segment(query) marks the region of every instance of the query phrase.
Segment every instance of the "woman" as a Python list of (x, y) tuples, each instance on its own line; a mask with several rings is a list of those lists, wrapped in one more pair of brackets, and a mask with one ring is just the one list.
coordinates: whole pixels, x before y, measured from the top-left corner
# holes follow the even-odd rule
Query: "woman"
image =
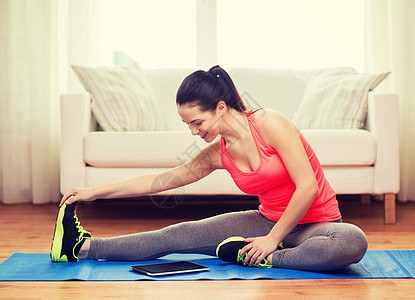
[[(326, 179), (315, 153), (298, 129), (287, 119), (276, 111), (268, 110), (251, 111), (247, 110), (230, 77), (221, 67), (216, 66), (207, 71), (197, 71), (186, 77), (178, 90), (176, 102), (179, 115), (188, 126), (193, 135), (197, 135), (210, 144), (220, 134), (221, 140), (211, 144), (185, 164), (168, 171), (172, 178), (179, 179), (163, 183), (156, 192), (151, 184), (165, 173), (141, 176), (122, 182), (85, 189), (73, 189), (63, 196), (57, 220), (51, 254), (52, 261), (75, 261), (81, 259), (134, 260), (153, 259), (171, 253), (197, 253), (215, 255), (224, 260), (248, 266), (289, 268), (320, 271), (338, 269), (361, 260), (367, 249), (367, 240), (363, 232), (355, 225), (342, 223), (335, 194)], [(198, 221), (185, 222), (154, 231), (110, 238), (94, 238), (81, 227), (75, 214), (76, 201), (89, 201), (99, 198), (121, 198), (146, 195), (194, 182), (206, 176), (215, 170), (223, 168), (227, 170), (240, 189), (249, 194), (257, 194), (260, 202), (259, 210), (227, 213)]]

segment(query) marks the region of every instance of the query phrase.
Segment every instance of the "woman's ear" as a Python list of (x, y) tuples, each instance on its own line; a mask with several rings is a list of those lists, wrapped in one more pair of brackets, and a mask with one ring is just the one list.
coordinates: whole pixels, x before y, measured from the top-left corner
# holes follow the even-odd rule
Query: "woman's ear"
[(227, 106), (225, 102), (221, 100), (222, 101), (219, 101), (217, 105), (217, 109), (216, 109), (218, 114), (221, 116), (223, 116), (227, 109)]

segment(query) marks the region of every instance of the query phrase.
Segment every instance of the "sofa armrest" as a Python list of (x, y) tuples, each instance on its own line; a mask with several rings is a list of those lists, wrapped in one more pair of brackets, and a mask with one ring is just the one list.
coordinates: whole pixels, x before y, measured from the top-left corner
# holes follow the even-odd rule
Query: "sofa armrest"
[(74, 187), (85, 188), (85, 169), (86, 165), (84, 161), (83, 148), (84, 135), (91, 129), (91, 119), (90, 96), (88, 93), (72, 93), (70, 94), (64, 94), (60, 96), (61, 126), (61, 141), (60, 156), (61, 193), (63, 194), (69, 191)]
[(399, 192), (399, 187), (400, 183), (399, 176), (399, 118), (398, 95), (393, 93), (380, 93), (370, 92), (368, 95), (368, 111), (366, 128), (375, 136), (377, 143), (377, 154), (375, 166), (375, 177), (374, 188), (375, 194), (380, 194), (391, 193), (395, 194)]

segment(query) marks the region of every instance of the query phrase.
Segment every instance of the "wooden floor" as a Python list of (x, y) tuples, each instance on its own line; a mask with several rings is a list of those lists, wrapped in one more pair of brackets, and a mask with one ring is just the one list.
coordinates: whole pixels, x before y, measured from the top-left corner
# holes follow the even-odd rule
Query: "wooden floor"
[[(220, 281), (168, 282), (143, 281), (131, 282), (87, 282), (77, 281), (55, 282), (0, 282), (0, 299), (94, 299), (98, 298), (167, 299), (263, 299), (279, 297), (329, 299), (415, 299), (415, 279), (368, 279), (366, 280), (262, 280), (244, 281), (240, 280)], [(148, 199), (144, 201), (98, 201), (92, 204), (81, 203), (78, 207), (78, 216), (84, 228), (92, 232), (93, 236), (111, 236), (155, 229), (184, 220), (197, 219), (228, 211), (255, 208), (257, 204), (253, 199), (241, 202), (232, 198), (208, 200), (202, 197), (194, 199), (186, 199), (178, 206), (172, 209), (163, 209), (157, 206)], [(24, 205), (0, 205), (0, 263), (15, 252), (36, 253), (45, 253), (49, 252), (57, 209), (57, 205), (43, 205), (37, 206), (26, 204)], [(364, 230), (368, 237), (370, 250), (415, 249), (415, 203), (397, 203), (397, 223), (393, 225), (383, 225), (383, 203), (373, 201), (368, 205), (363, 205), (358, 201), (345, 197), (340, 203), (344, 221), (356, 224)]]

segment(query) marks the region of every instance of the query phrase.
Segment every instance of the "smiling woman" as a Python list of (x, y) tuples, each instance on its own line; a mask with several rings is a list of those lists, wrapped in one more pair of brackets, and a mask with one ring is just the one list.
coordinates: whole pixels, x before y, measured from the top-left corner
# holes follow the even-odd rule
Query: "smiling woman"
[[(158, 174), (147, 174), (121, 181), (91, 188), (74, 188), (63, 196), (56, 224), (51, 254), (52, 261), (78, 261), (78, 259), (139, 260), (153, 259), (173, 252), (218, 255), (222, 260), (257, 267), (273, 267), (323, 271), (337, 269), (359, 261), (367, 250), (367, 240), (363, 232), (356, 226), (342, 222), (335, 193), (326, 179), (322, 168), (312, 147), (293, 123), (276, 111), (265, 109), (263, 114), (246, 109), (228, 73), (218, 65), (207, 71), (199, 70), (188, 75), (179, 87), (176, 100), (178, 112), (182, 120), (189, 125), (192, 135), (198, 135), (210, 144), (220, 135), (220, 140), (209, 145), (184, 164)], [(75, 212), (76, 201), (144, 196), (191, 184), (202, 179), (218, 169), (226, 169), (240, 190), (248, 194), (257, 195), (260, 203), (258, 210), (232, 212), (192, 222), (179, 223), (159, 230), (109, 238), (93, 237), (79, 225)], [(160, 180), (167, 175), (175, 180)]]
[[(184, 122), (188, 124), (193, 135), (200, 135), (202, 139), (208, 142), (214, 141), (218, 134), (218, 129), (219, 119), (214, 117), (214, 112), (225, 108), (221, 103), (226, 103), (226, 105), (237, 112), (244, 113), (247, 109), (240, 96), (233, 82), (228, 73), (218, 66), (214, 66), (207, 72), (200, 70), (191, 74), (184, 79), (177, 92), (176, 103), (178, 106), (178, 113), (182, 116)], [(224, 111), (219, 111), (219, 116), (223, 115)]]
[[(218, 121), (217, 117), (212, 112), (208, 111), (202, 111), (198, 105), (191, 105), (186, 104), (182, 105), (178, 105), (178, 112), (182, 119), (184, 123), (187, 123), (192, 135), (198, 135), (208, 143), (212, 142), (218, 135), (217, 130), (219, 129), (215, 125)], [(185, 121), (187, 120), (193, 120), (191, 121)]]

